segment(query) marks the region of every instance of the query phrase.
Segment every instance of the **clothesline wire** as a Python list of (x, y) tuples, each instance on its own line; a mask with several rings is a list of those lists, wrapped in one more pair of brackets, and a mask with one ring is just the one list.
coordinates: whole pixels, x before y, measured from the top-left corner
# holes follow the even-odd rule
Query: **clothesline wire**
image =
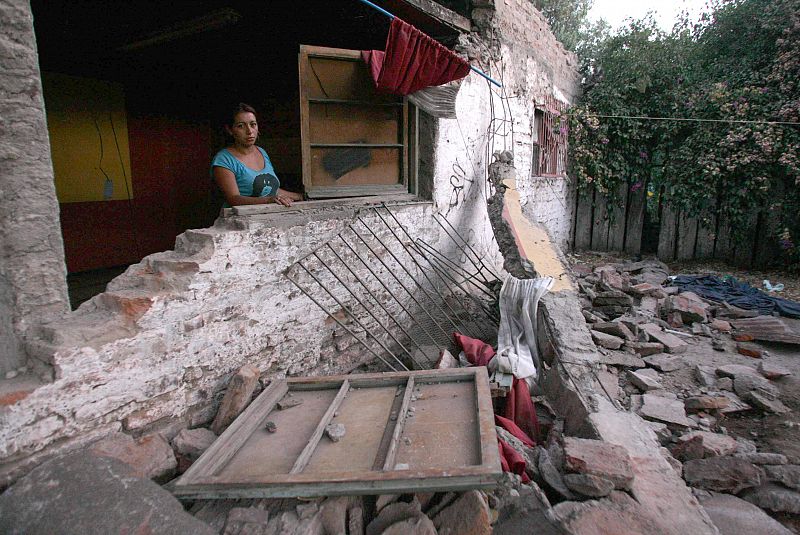
[(584, 117), (621, 119), (641, 120), (664, 121), (693, 122), (722, 123), (733, 124), (754, 124), (777, 125), (800, 126), (800, 122), (775, 121), (753, 120), (721, 119), (690, 118), (674, 117), (629, 116), (624, 115), (588, 114)]
[[(396, 16), (384, 9), (379, 6), (368, 0), (359, 0), (364, 4), (376, 10), (391, 19), (397, 18)], [(492, 78), (484, 72), (471, 65), (470, 64), (470, 69), (498, 87), (502, 87), (502, 84), (498, 82)]]

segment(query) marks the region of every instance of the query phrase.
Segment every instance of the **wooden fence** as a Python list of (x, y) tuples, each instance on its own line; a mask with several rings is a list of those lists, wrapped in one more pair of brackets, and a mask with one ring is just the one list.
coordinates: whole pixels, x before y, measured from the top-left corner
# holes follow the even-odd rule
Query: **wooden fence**
[[(743, 239), (732, 239), (729, 224), (715, 214), (709, 214), (705, 223), (699, 217), (692, 217), (671, 208), (663, 196), (651, 210), (652, 217), (646, 218), (647, 202), (647, 189), (640, 185), (622, 184), (618, 192), (619, 201), (609, 206), (605, 195), (597, 191), (591, 191), (577, 196), (573, 233), (575, 250), (613, 251), (633, 254), (657, 252), (658, 258), (664, 261), (680, 260), (721, 259), (742, 267), (763, 267), (776, 260), (778, 253), (775, 237), (776, 231), (776, 219), (773, 213), (763, 211), (752, 215)], [(643, 251), (643, 237), (646, 230), (645, 219), (651, 224), (657, 226), (657, 251), (654, 243), (653, 251)]]

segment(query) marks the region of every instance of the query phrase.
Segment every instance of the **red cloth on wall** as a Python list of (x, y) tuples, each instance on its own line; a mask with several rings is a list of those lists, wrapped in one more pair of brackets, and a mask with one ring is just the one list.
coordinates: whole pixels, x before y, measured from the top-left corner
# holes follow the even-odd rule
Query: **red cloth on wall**
[(396, 17), (392, 20), (385, 51), (361, 51), (362, 58), (367, 64), (378, 91), (401, 95), (407, 95), (427, 87), (440, 85), (462, 78), (468, 74), (470, 69), (469, 63), (444, 46), (411, 25)]
[(498, 438), (498, 444), (501, 463), (501, 467), (504, 472), (510, 472), (521, 476), (522, 483), (526, 483), (530, 482), (530, 478), (525, 472), (526, 462), (520, 454), (503, 440)]

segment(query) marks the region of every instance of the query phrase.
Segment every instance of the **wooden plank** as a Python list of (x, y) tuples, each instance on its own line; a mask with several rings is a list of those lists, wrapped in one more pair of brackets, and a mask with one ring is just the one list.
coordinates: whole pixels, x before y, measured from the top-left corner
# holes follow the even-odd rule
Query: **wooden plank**
[(611, 212), (609, 214), (608, 249), (611, 251), (624, 251), (625, 231), (628, 198), (627, 198), (628, 186), (626, 182), (618, 185), (616, 194), (618, 200), (613, 204)]
[(630, 192), (626, 220), (626, 234), (624, 247), (624, 251), (631, 254), (639, 254), (641, 250), (643, 229), (647, 202), (647, 187), (643, 186), (640, 188)]
[(598, 191), (595, 191), (594, 198), (594, 208), (592, 226), (592, 250), (601, 251), (608, 251), (608, 236), (609, 226), (607, 205), (605, 196)]
[(444, 7), (433, 0), (402, 0), (406, 3), (453, 28), (465, 32), (471, 32), (471, 25), (470, 20), (451, 10)]
[(302, 182), (306, 193), (311, 189), (311, 169), (310, 128), (310, 112), (308, 83), (310, 78), (309, 67), (309, 54), (313, 47), (301, 46), (298, 56), (299, 82), (300, 123), (301, 133)]
[(685, 212), (681, 212), (678, 217), (678, 234), (676, 239), (677, 245), (676, 258), (679, 260), (689, 260), (694, 258), (694, 254), (697, 235), (698, 222), (697, 218), (688, 216)]
[[(469, 368), (349, 376), (296, 378), (279, 382), (289, 386), (287, 395), (303, 396), (305, 403), (283, 411), (265, 412), (261, 396), (275, 396), (275, 391), (266, 390), (254, 403), (260, 405), (259, 420), (249, 431), (256, 431), (256, 440), (245, 447), (247, 456), (234, 458), (222, 473), (191, 478), (194, 467), (171, 486), (172, 492), (182, 499), (193, 498), (315, 496), (393, 492), (438, 491), (488, 487), (494, 485), (501, 474), (486, 368)], [(275, 470), (267, 465), (277, 446), (264, 442), (264, 437), (278, 437), (282, 428), (288, 433), (284, 438), (305, 440), (305, 430), (295, 434), (289, 423), (309, 412), (319, 414), (321, 398), (331, 402), (321, 420), (306, 419), (317, 428), (294, 463), (299, 468), (307, 458), (306, 471), (295, 473), (288, 467)], [(377, 465), (371, 461), (384, 443), (389, 448), (385, 427), (389, 423), (398, 379), (404, 380), (404, 409), (408, 416), (405, 422), (399, 421), (391, 433), (397, 448), (396, 461), (408, 469), (390, 469), (393, 463)], [(349, 433), (338, 443), (319, 442), (318, 438), (338, 405), (339, 417), (355, 430), (348, 444)], [(276, 420), (291, 411), (297, 411), (295, 415), (283, 420), (278, 432), (272, 434), (261, 428), (266, 417)], [(217, 450), (238, 423), (238, 419), (194, 466), (211, 464), (207, 453)], [(370, 377), (374, 380), (365, 388), (354, 388), (347, 379), (363, 380)], [(332, 389), (322, 388), (338, 382), (341, 386), (334, 399)], [(304, 387), (316, 382), (318, 390), (297, 390), (291, 386)], [(458, 443), (437, 438), (448, 434), (459, 438)], [(406, 438), (410, 420), (415, 431)], [(359, 445), (359, 437), (370, 444)], [(317, 399), (315, 407), (306, 404)], [(412, 407), (417, 410), (411, 418)]]
[(591, 248), (592, 244), (592, 234), (593, 224), (592, 220), (593, 210), (593, 200), (594, 194), (592, 189), (588, 192), (580, 193), (577, 196), (577, 203), (575, 220), (574, 243), (575, 250), (587, 250)]
[(238, 451), (248, 438), (254, 429), (259, 426), (278, 401), (289, 391), (286, 381), (275, 381), (266, 388), (228, 428), (211, 446), (203, 457), (194, 463), (184, 475), (187, 480), (210, 476), (220, 471)]
[(301, 473), (310, 460), (316, 448), (333, 416), (346, 396), (350, 387), (349, 381), (344, 380), (336, 397), (322, 418), (303, 451), (295, 463), (290, 473), (295, 474)]
[(675, 248), (677, 233), (677, 215), (669, 206), (665, 200), (662, 200), (658, 249), (658, 258), (664, 261), (670, 261), (675, 259)]
[[(716, 239), (715, 233), (716, 225), (716, 216), (712, 214), (698, 221), (696, 249), (695, 248), (694, 258), (699, 259), (707, 259), (714, 257), (714, 247)], [(703, 219), (708, 221), (704, 224)]]
[[(295, 202), (291, 208), (275, 204), (255, 205), (243, 205), (225, 209), (225, 216), (249, 216), (265, 214), (283, 214), (296, 212), (301, 213), (305, 211), (316, 210), (334, 207), (339, 207), (343, 208), (350, 207), (373, 206), (379, 205), (384, 202), (388, 204), (397, 203), (416, 203), (420, 200), (415, 196), (406, 192), (387, 194), (380, 199), (370, 198), (336, 199), (324, 199)], [(427, 203), (430, 201), (422, 201)]]
[(386, 471), (394, 469), (398, 446), (402, 435), (409, 410), (415, 384), (414, 377), (409, 377), (406, 385), (402, 403), (395, 424), (391, 439), (387, 451), (385, 460), (382, 469)]
[(406, 193), (406, 186), (401, 184), (385, 185), (348, 185), (338, 186), (316, 187), (311, 190), (307, 190), (307, 194), (309, 198), (350, 197), (357, 196), (364, 196), (387, 195), (402, 193)]

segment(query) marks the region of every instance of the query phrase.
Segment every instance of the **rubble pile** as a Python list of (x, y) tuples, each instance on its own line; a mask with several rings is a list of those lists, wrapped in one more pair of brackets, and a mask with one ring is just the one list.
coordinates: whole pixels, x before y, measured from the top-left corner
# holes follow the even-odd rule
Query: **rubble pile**
[[(718, 525), (760, 525), (759, 533), (790, 533), (785, 528), (762, 513), (800, 514), (800, 460), (777, 453), (759, 452), (751, 440), (729, 436), (723, 423), (734, 413), (773, 415), (792, 411), (781, 400), (780, 380), (792, 373), (774, 362), (762, 346), (752, 343), (753, 336), (736, 328), (742, 318), (753, 318), (757, 313), (702, 299), (694, 293), (669, 286), (669, 272), (666, 265), (656, 260), (593, 266), (579, 264), (572, 266), (580, 290), (584, 319), (604, 359), (597, 376), (614, 403), (638, 414), (649, 423), (661, 443), (672, 456), (670, 460)], [(711, 345), (708, 352), (719, 357), (705, 365), (690, 357), (698, 353), (701, 344)], [(752, 365), (736, 364), (743, 356), (752, 359)], [(729, 355), (729, 364), (718, 364)]]

